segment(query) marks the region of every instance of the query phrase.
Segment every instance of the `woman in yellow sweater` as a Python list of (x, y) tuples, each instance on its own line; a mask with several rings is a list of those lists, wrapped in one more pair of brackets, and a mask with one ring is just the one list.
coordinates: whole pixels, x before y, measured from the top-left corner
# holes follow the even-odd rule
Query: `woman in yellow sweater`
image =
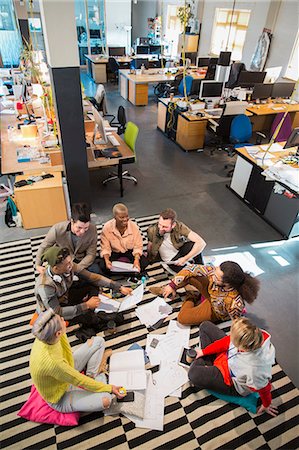
[[(65, 321), (51, 309), (40, 314), (33, 326), (32, 333), (36, 337), (30, 354), (30, 372), (33, 383), (41, 396), (52, 408), (64, 413), (78, 411), (87, 412), (100, 411), (109, 407), (111, 402), (111, 394), (115, 394), (119, 398), (123, 397), (119, 391), (120, 387), (107, 384), (105, 373), (97, 374), (104, 355), (105, 345), (103, 338), (98, 336), (92, 338), (72, 353), (71, 347), (67, 339)], [(86, 375), (79, 373), (86, 367)]]

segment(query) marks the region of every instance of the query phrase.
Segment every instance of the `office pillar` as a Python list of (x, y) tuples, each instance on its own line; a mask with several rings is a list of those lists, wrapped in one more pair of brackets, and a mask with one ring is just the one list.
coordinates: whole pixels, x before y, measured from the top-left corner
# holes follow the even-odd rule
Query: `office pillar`
[(21, 0), (14, 0), (14, 7), (19, 26), (19, 27), (23, 45), (24, 44), (30, 40), (30, 36), (28, 20), (28, 15), (26, 6), (26, 2)]
[(77, 43), (74, 0), (40, 0), (40, 9), (46, 49), (47, 60), (49, 67), (56, 115), (58, 122), (58, 127), (62, 146), (67, 182), (71, 203), (80, 202), (90, 203), (90, 190), (86, 148), (80, 77), (79, 59)]

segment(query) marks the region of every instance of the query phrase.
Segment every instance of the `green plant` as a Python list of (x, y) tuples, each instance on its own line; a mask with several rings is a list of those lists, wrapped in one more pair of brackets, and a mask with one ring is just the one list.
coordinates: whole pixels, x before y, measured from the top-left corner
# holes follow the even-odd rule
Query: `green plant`
[(185, 4), (185, 5), (178, 8), (177, 16), (179, 19), (181, 23), (184, 28), (188, 25), (189, 21), (193, 16), (193, 15), (191, 12), (191, 8), (190, 4)]
[(36, 60), (36, 53), (33, 48), (32, 42), (24, 40), (23, 47), (20, 54), (20, 66), (24, 73), (26, 78), (28, 78), (31, 82), (36, 83), (42, 83), (41, 76), (42, 75), (40, 70), (39, 65)]

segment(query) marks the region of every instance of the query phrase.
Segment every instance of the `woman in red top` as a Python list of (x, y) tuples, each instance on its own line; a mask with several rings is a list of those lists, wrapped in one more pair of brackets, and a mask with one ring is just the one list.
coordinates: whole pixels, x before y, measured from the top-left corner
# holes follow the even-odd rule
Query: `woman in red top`
[(243, 317), (233, 320), (230, 336), (226, 336), (224, 332), (211, 322), (203, 322), (199, 328), (201, 349), (197, 349), (197, 355), (195, 360), (191, 365), (188, 376), (191, 382), (196, 386), (228, 395), (243, 396), (249, 395), (253, 391), (258, 391), (262, 404), (257, 413), (265, 411), (271, 415), (277, 415), (277, 409), (272, 405), (271, 388), (271, 372), (275, 359), (275, 350), (270, 341), (270, 334), (253, 325), (249, 319)]

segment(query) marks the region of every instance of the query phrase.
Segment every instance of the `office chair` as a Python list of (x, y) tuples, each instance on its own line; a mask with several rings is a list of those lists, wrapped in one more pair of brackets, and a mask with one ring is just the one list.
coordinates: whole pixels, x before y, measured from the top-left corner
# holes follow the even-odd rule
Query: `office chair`
[(120, 135), (124, 134), (126, 127), (127, 122), (125, 109), (121, 104), (118, 109), (117, 116), (117, 122), (112, 122), (110, 123), (114, 128), (115, 126), (119, 129), (117, 131), (118, 135)]
[(103, 84), (99, 84), (97, 87), (96, 93), (94, 97), (88, 97), (89, 100), (96, 109), (103, 114), (104, 117), (110, 117), (113, 119), (110, 119), (110, 124), (115, 118), (115, 116), (111, 114), (108, 114), (107, 108), (106, 97), (106, 93)]
[[(135, 157), (135, 163), (136, 161), (136, 154), (135, 147), (137, 138), (139, 133), (139, 129), (137, 125), (132, 122), (128, 121), (124, 135), (124, 141), (133, 152)], [(137, 178), (133, 176), (132, 176), (127, 170), (122, 173), (122, 178), (128, 180), (133, 181), (136, 186), (137, 182)], [(111, 181), (118, 180), (118, 174), (115, 172), (109, 174), (108, 178), (103, 181), (102, 183), (105, 187), (107, 183)]]
[(207, 71), (205, 76), (205, 80), (214, 80), (215, 76), (216, 68), (218, 60), (218, 58), (210, 58), (210, 59)]
[(225, 85), (225, 87), (231, 89), (237, 86), (238, 86), (238, 81), (240, 74), (241, 71), (246, 71), (246, 68), (244, 63), (236, 62), (238, 63), (233, 63), (231, 66), (228, 80)]
[(166, 83), (162, 82), (158, 83), (154, 88), (154, 93), (157, 98), (168, 98), (170, 95), (170, 93), (176, 94), (179, 92), (178, 90), (180, 83), (183, 78), (183, 73), (181, 72), (176, 75), (174, 80), (170, 83)]
[[(186, 91), (186, 95), (189, 96), (191, 92), (193, 80), (193, 77), (188, 75), (185, 77)], [(181, 79), (181, 80), (178, 87), (178, 93), (180, 97), (185, 95), (184, 86), (184, 79)]]
[(113, 57), (109, 57), (108, 62), (108, 67), (114, 78), (114, 81), (117, 82), (118, 80), (119, 68), (120, 66), (116, 59)]

